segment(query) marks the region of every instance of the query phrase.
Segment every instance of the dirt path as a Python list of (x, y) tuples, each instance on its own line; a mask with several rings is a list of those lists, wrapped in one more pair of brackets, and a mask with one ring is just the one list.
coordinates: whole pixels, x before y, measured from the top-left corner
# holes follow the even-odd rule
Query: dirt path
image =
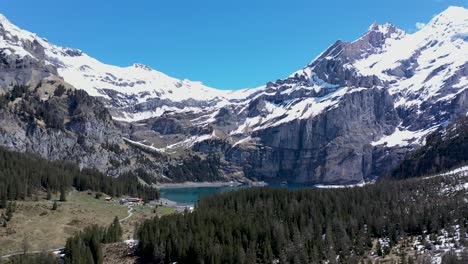
[(127, 216), (124, 218), (118, 221), (121, 222), (122, 222), (126, 220), (132, 216), (133, 214), (133, 207), (129, 206), (128, 209), (128, 216)]
[[(52, 249), (40, 251), (30, 251), (25, 253), (28, 254), (38, 254), (44, 252), (54, 252), (52, 253), (58, 252), (55, 254), (59, 254), (63, 252), (64, 250), (64, 248), (55, 248), (57, 249)], [(15, 252), (6, 255), (0, 256), (0, 259), (8, 258), (11, 257), (24, 254), (24, 252)]]

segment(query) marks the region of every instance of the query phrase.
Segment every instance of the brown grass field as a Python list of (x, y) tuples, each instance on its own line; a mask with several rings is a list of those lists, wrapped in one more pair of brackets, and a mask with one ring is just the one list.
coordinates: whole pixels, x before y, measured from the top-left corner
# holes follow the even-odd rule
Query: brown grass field
[[(100, 199), (94, 198), (94, 193), (90, 194), (83, 192), (71, 192), (68, 196), (66, 202), (60, 203), (57, 210), (52, 210), (53, 202), (44, 200), (45, 195), (43, 195), (36, 201), (32, 200), (28, 201), (16, 201), (16, 210), (11, 221), (8, 223), (7, 227), (0, 227), (0, 256), (11, 253), (22, 251), (25, 247), (30, 251), (40, 251), (63, 247), (67, 238), (89, 225), (96, 224), (105, 226), (110, 224), (116, 215), (120, 220), (128, 215), (128, 208), (119, 204), (117, 200), (108, 202), (103, 199), (105, 195)], [(134, 206), (132, 217), (121, 223), (124, 230), (123, 240), (133, 237), (134, 226), (139, 222), (145, 219), (151, 218), (157, 215), (162, 215), (174, 212), (173, 208), (163, 207), (157, 208), (157, 214), (154, 213), (154, 208), (147, 206)]]

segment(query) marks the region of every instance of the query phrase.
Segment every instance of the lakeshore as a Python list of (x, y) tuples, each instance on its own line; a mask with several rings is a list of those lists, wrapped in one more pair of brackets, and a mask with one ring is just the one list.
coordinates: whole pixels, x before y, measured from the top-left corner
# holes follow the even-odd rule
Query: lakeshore
[(219, 181), (217, 182), (193, 182), (171, 183), (158, 183), (153, 185), (153, 187), (160, 189), (179, 188), (198, 188), (203, 187), (208, 188), (225, 187), (248, 186), (265, 186), (269, 185), (267, 183), (263, 181), (249, 182), (241, 182), (235, 181), (223, 182)]
[(164, 201), (162, 205), (183, 206), (190, 206), (196, 204), (200, 198), (218, 193), (236, 190), (240, 188), (255, 187), (288, 188), (289, 189), (318, 188), (328, 189), (341, 188), (361, 187), (370, 183), (363, 182), (355, 184), (345, 185), (312, 185), (285, 183), (270, 184), (261, 181), (253, 182), (243, 182), (231, 181), (229, 182), (195, 182), (173, 183), (157, 184), (159, 185), (154, 186), (160, 190), (161, 200)]
[(238, 186), (243, 184), (238, 182), (232, 181), (228, 182), (191, 182), (171, 183), (158, 183), (153, 185), (153, 187), (155, 187), (159, 189), (182, 188), (189, 188), (208, 187), (206, 188), (213, 187), (219, 187), (234, 186)]

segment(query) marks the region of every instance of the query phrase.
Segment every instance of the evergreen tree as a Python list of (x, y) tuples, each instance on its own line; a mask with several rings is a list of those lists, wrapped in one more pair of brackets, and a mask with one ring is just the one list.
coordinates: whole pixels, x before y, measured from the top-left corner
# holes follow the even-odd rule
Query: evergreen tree
[(62, 186), (60, 189), (60, 200), (61, 202), (65, 202), (66, 200), (66, 192), (65, 187)]
[[(459, 202), (459, 196), (455, 195), (442, 199), (437, 195), (441, 187), (449, 183), (454, 184), (453, 179), (439, 177), (422, 180), (418, 179), (399, 181), (378, 182), (366, 187), (335, 190), (312, 189), (296, 190), (287, 190), (263, 188), (248, 188), (201, 198), (195, 211), (190, 213), (169, 215), (145, 221), (134, 231), (139, 242), (138, 255), (146, 259), (162, 259), (166, 262), (189, 263), (239, 263), (240, 258), (245, 263), (268, 263), (272, 260), (277, 260), (281, 263), (315, 263), (323, 261), (346, 263), (355, 263), (359, 261), (359, 251), (364, 256), (368, 255), (372, 249), (372, 241), (377, 239), (392, 240), (394, 245), (404, 246), (407, 237), (424, 235), (422, 224), (426, 225), (432, 221), (438, 221), (433, 225), (433, 233), (448, 223), (453, 223), (459, 219), (466, 221), (468, 204)], [(375, 249), (382, 256), (389, 254), (392, 247), (378, 243)], [(443, 216), (433, 218), (433, 214)], [(421, 196), (422, 189), (426, 195)]]
[(459, 226), (459, 241), (461, 245), (466, 246), (468, 245), (466, 238), (466, 229), (463, 220), (461, 220)]
[(0, 209), (5, 209), (7, 206), (7, 201), (5, 196), (7, 195), (3, 195), (0, 201)]
[(81, 169), (77, 166), (68, 162), (58, 161), (49, 161), (38, 156), (26, 153), (21, 153), (10, 151), (0, 147), (0, 208), (3, 202), (6, 209), (6, 200), (20, 200), (33, 195), (43, 189), (47, 189), (47, 200), (51, 199), (54, 192), (61, 192), (62, 200), (64, 200), (65, 191), (73, 187), (79, 191), (90, 190), (109, 194), (113, 196), (117, 196), (125, 195), (142, 197), (145, 201), (154, 200), (159, 198), (159, 193), (157, 189), (140, 184), (137, 176), (133, 172), (125, 173), (116, 178), (106, 176), (98, 171), (93, 169)]
[(264, 247), (263, 256), (263, 262), (266, 263), (272, 263), (274, 257), (273, 252), (271, 246), (271, 244), (269, 240), (268, 239), (265, 243)]
[(52, 210), (57, 210), (58, 209), (58, 205), (56, 201), (54, 201), (53, 205)]
[(402, 250), (400, 253), (400, 259), (399, 264), (407, 264), (407, 262), (406, 253)]
[(11, 221), (12, 217), (13, 219), (14, 206), (13, 202), (9, 202), (6, 209), (5, 215), (4, 217), (6, 221)]
[(376, 248), (376, 252), (378, 256), (383, 256), (384, 252), (383, 254), (382, 246), (380, 242), (381, 241), (377, 242)]
[(64, 86), (65, 85), (60, 84), (55, 90), (54, 92), (54, 96), (58, 96), (59, 97), (63, 95), (65, 93), (66, 89)]
[(101, 247), (98, 236), (97, 234), (93, 234), (91, 238), (89, 243), (89, 247), (93, 257), (94, 263), (102, 263), (103, 261), (103, 256)]
[(121, 228), (120, 222), (117, 216), (114, 219), (112, 224), (107, 228), (106, 233), (104, 237), (104, 241), (107, 243), (111, 243), (120, 241), (122, 237), (123, 233), (122, 226)]
[(117, 216), (115, 216), (113, 224), (115, 229), (116, 238), (116, 242), (121, 240), (122, 239), (123, 231), (122, 226), (121, 228), (120, 222)]
[(52, 196), (50, 188), (47, 188), (47, 195), (46, 199), (49, 200), (53, 199), (52, 198)]
[(25, 236), (24, 235), (22, 242), (22, 246), (23, 254), (25, 254), (29, 251), (30, 247), (31, 246), (27, 237)]
[(64, 252), (65, 254), (64, 263), (71, 264), (81, 263), (85, 264), (90, 263), (94, 263), (99, 264), (103, 262), (103, 256), (101, 243), (112, 243), (120, 241), (120, 237), (122, 236), (122, 230), (117, 217), (113, 221), (108, 227), (101, 227), (96, 225), (90, 226), (86, 228), (72, 237), (68, 238), (66, 243)]

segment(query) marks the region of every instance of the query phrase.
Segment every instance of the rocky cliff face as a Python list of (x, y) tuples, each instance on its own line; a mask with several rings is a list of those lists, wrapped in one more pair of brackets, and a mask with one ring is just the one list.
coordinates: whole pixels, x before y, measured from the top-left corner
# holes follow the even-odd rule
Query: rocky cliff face
[(67, 160), (75, 162), (82, 167), (95, 168), (112, 176), (116, 176), (131, 169), (146, 168), (150, 170), (161, 169), (156, 165), (138, 163), (137, 160), (142, 160), (149, 156), (150, 161), (153, 157), (132, 149), (123, 139), (121, 130), (117, 127), (108, 111), (98, 99), (90, 96), (84, 91), (76, 89), (57, 75), (57, 68), (46, 61), (45, 48), (36, 39), (24, 39), (24, 34), (18, 34), (19, 30), (1, 18), (0, 31), (1, 44), (0, 53), (0, 144), (16, 151), (33, 152), (52, 160)]
[[(276, 178), (287, 180), (291, 182), (311, 183), (355, 183), (371, 176), (373, 172), (373, 165), (372, 148), (367, 144), (379, 136), (390, 133), (398, 124), (399, 118), (393, 106), (393, 100), (386, 90), (377, 89), (367, 89), (354, 92), (347, 92), (336, 107), (309, 119), (296, 120), (253, 133), (253, 137), (258, 137), (263, 147), (252, 152), (247, 150), (248, 155), (244, 155), (244, 159), (239, 160), (240, 164), (249, 164), (246, 168), (247, 175), (268, 180)], [(243, 151), (241, 146), (233, 152)]]
[[(0, 112), (1, 117), (0, 144), (19, 151), (29, 151), (37, 153), (50, 159), (63, 159), (75, 161), (84, 167), (94, 167), (106, 172), (109, 167), (109, 161), (112, 156), (110, 152), (101, 147), (101, 145), (118, 145), (123, 142), (115, 135), (119, 133), (113, 125), (111, 117), (105, 109), (98, 107), (102, 105), (79, 90), (66, 90), (62, 96), (55, 96), (54, 91), (68, 88), (56, 88), (65, 87), (60, 80), (55, 80), (51, 78), (46, 78), (34, 87), (15, 85), (12, 91), (4, 98)], [(17, 90), (23, 90), (15, 99), (11, 95)]]
[[(395, 168), (408, 153), (424, 144), (426, 134), (467, 115), (468, 60), (467, 26), (468, 10), (452, 7), (434, 18), (422, 30), (410, 35), (391, 24), (373, 24), (362, 37), (353, 42), (338, 41), (305, 67), (287, 77), (258, 88), (235, 91), (217, 90), (189, 80), (178, 80), (140, 64), (124, 68), (104, 64), (77, 50), (55, 46), (31, 33), (19, 29), (2, 17), (0, 30), (1, 44), (0, 92), (11, 94), (15, 85), (29, 85), (32, 95), (22, 98), (23, 104), (9, 99), (4, 114), (0, 143), (21, 150), (30, 150), (51, 158), (66, 158), (115, 174), (124, 169), (134, 170), (162, 181), (236, 179), (338, 184), (355, 183), (383, 175)], [(77, 93), (73, 88), (86, 91), (76, 110), (73, 96)], [(50, 97), (61, 84), (74, 93)], [(26, 119), (22, 117), (31, 104), (34, 108)], [(39, 110), (53, 115), (38, 117)], [(58, 122), (53, 113), (60, 113)], [(203, 177), (203, 170), (210, 171)]]
[(423, 30), (412, 35), (407, 34), (390, 24), (381, 25), (373, 24), (363, 36), (352, 43), (336, 42), (320, 56), (304, 68), (285, 79), (267, 84), (262, 95), (249, 102), (248, 106), (242, 109), (246, 117), (242, 128), (235, 129), (231, 136), (247, 134), (225, 152), (228, 160), (243, 167), (246, 176), (269, 180), (285, 180), (303, 183), (353, 183), (384, 175), (400, 163), (407, 153), (423, 145), (425, 136), (436, 129), (466, 115), (468, 108), (466, 101), (468, 83), (466, 71), (468, 48), (466, 38), (461, 37), (467, 28), (468, 11), (462, 8), (451, 8), (434, 18)]

